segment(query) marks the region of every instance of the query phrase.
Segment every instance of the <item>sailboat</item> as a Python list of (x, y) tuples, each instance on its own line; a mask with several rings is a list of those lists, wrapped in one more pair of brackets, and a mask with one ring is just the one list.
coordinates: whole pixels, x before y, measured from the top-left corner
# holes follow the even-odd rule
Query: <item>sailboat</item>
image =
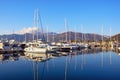
[(37, 42), (30, 42), (26, 44), (28, 46), (24, 49), (26, 52), (37, 53), (46, 53), (47, 51), (47, 47), (46, 49), (47, 45), (48, 44), (41, 44)]
[(66, 38), (65, 42), (63, 42), (59, 48), (59, 51), (64, 52), (70, 52), (70, 46), (69, 45), (67, 35), (68, 37), (67, 30), (67, 26), (68, 28), (67, 23), (67, 21), (65, 17), (65, 21), (64, 25), (66, 29)]
[[(26, 44), (27, 46), (24, 50), (24, 51), (34, 53), (47, 53), (47, 44), (43, 43), (42, 40), (38, 40), (38, 31), (37, 32), (37, 40), (34, 40), (34, 30), (33, 33), (33, 41)], [(40, 21), (39, 18), (38, 9), (35, 10), (34, 21), (34, 26), (36, 26), (37, 27), (37, 31), (38, 30), (38, 26), (39, 20), (41, 23), (41, 19)], [(42, 23), (41, 26), (42, 28)]]
[[(25, 54), (24, 58), (25, 56), (25, 59), (31, 60), (33, 63), (32, 67), (33, 69), (33, 80), (38, 80), (42, 79), (43, 80), (44, 76), (44, 72), (46, 64), (46, 60), (47, 61), (52, 58), (51, 57), (49, 54), (44, 54), (34, 53), (30, 53), (26, 52), (23, 54)], [(43, 64), (43, 69), (41, 66), (41, 69), (39, 63), (42, 62)], [(40, 74), (40, 70), (42, 70), (42, 74)]]

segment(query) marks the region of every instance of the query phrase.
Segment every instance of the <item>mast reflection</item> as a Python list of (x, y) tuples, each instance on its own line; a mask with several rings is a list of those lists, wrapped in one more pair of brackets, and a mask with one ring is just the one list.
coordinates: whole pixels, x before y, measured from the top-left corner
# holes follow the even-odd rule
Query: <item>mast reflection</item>
[[(39, 80), (39, 78), (42, 80), (44, 79), (44, 76), (43, 78), (44, 74), (46, 63), (50, 58), (51, 60), (51, 54), (47, 54), (37, 53), (24, 53), (26, 58), (27, 59), (32, 60), (33, 76), (34, 80)], [(40, 69), (39, 71), (40, 67), (39, 63), (42, 62), (43, 64), (43, 68), (41, 69), (42, 71), (42, 75), (40, 76)]]

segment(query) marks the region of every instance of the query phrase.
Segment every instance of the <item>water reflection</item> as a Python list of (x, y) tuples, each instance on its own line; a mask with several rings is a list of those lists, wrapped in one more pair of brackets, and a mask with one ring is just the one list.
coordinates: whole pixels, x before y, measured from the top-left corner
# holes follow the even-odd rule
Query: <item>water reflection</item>
[[(16, 62), (16, 64), (12, 64), (12, 67), (18, 65), (17, 62), (20, 65), (24, 66), (17, 71), (22, 72), (22, 74), (16, 76), (21, 79), (36, 80), (74, 80), (78, 80), (83, 79), (81, 80), (87, 79), (91, 80), (96, 79), (116, 79), (116, 78), (120, 79), (120, 78), (118, 75), (120, 72), (118, 66), (120, 66), (120, 57), (117, 55), (118, 54), (117, 50), (113, 50), (112, 51), (99, 48), (94, 48), (96, 49), (85, 49), (80, 51), (76, 51), (68, 53), (63, 52), (46, 54), (34, 53), (12, 53), (0, 54), (0, 61), (1, 63), (6, 62), (6, 63), (9, 62), (8, 64), (9, 66), (11, 62), (8, 61), (11, 61)], [(6, 69), (10, 67), (5, 66), (7, 65), (1, 64), (1, 66), (3, 65), (6, 67), (0, 67), (1, 68), (0, 70), (4, 69), (4, 73), (6, 73), (9, 71)], [(14, 70), (14, 68), (12, 74), (8, 74), (12, 77), (7, 76), (10, 78), (8, 79), (14, 79), (13, 73), (15, 76)], [(3, 78), (7, 75), (2, 75), (1, 77), (0, 75), (0, 79), (5, 80), (9, 80), (5, 78)], [(24, 69), (25, 68), (31, 70), (31, 72)], [(21, 78), (21, 75), (28, 75), (26, 76), (25, 76)], [(27, 64), (23, 64), (23, 63), (25, 60)], [(22, 71), (23, 72), (23, 70), (25, 70), (23, 74)], [(117, 54), (114, 52), (116, 51)], [(118, 73), (115, 75), (113, 74)], [(1, 71), (0, 73), (1, 75)], [(97, 76), (94, 76), (95, 75)], [(18, 74), (18, 72), (17, 73)]]
[(120, 55), (120, 50), (116, 48), (113, 50), (111, 51), (118, 53), (116, 54)]
[(5, 54), (0, 54), (0, 61), (4, 62), (5, 61), (11, 60), (14, 61), (18, 61), (19, 60), (19, 56), (18, 53), (3, 53)]
[(25, 53), (24, 52), (25, 56), (24, 58), (29, 59), (35, 61), (33, 60), (40, 62), (42, 61), (43, 62), (50, 59), (51, 58), (51, 54), (47, 54), (37, 53)]
[[(39, 76), (40, 78), (39, 74), (39, 70), (43, 70), (42, 71), (42, 74), (40, 79), (44, 80), (43, 79), (43, 76), (46, 64), (46, 62), (52, 58), (51, 54), (47, 54), (37, 53), (24, 53), (25, 55), (25, 59), (27, 59), (32, 60), (33, 66), (32, 65), (33, 70), (33, 74), (34, 80), (39, 80)], [(43, 64), (43, 68), (41, 69), (39, 64), (41, 61)], [(40, 68), (40, 69), (39, 69), (39, 68)]]

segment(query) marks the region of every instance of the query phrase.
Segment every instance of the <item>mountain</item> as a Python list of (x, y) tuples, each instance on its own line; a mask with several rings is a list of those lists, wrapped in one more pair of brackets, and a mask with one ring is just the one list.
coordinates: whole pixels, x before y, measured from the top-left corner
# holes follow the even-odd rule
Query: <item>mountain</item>
[(114, 40), (118, 41), (120, 44), (120, 34), (117, 34), (113, 36), (112, 35), (111, 39)]
[[(104, 41), (105, 40), (108, 38), (106, 36), (102, 36), (98, 34), (84, 33), (75, 32), (69, 31), (70, 32), (65, 32), (57, 34), (57, 33), (50, 32), (48, 33), (44, 33), (44, 35), (41, 33), (40, 32), (38, 36), (40, 36), (38, 38), (41, 39), (42, 38), (43, 40), (43, 38), (47, 41), (48, 40), (49, 41), (53, 41), (53, 40), (57, 42), (60, 41), (66, 41), (67, 38), (67, 41), (74, 41), (76, 39), (76, 41), (82, 41), (80, 40), (86, 41), (84, 40), (89, 41), (87, 40), (91, 41), (95, 40), (96, 41), (102, 40), (102, 37)], [(20, 42), (25, 41), (25, 36), (27, 41), (31, 41), (33, 39), (32, 35), (33, 36), (32, 34), (28, 33), (26, 34), (14, 34), (4, 35), (0, 35), (0, 39), (8, 39), (9, 40), (14, 39), (20, 41)], [(37, 38), (37, 34), (36, 36), (35, 34), (34, 39), (38, 39)], [(66, 35), (67, 33), (67, 37), (66, 39)], [(75, 37), (76, 35), (76, 38)]]
[[(76, 39), (76, 41), (82, 41), (80, 40), (86, 41), (84, 40), (89, 41), (87, 40), (91, 41), (95, 40), (98, 41), (102, 39), (102, 36), (97, 34), (86, 33), (82, 33), (69, 31), (70, 32), (59, 33), (61, 34), (55, 34), (54, 37), (55, 41), (66, 41), (66, 38), (68, 42), (69, 41), (74, 41)], [(53, 35), (49, 35), (49, 38), (48, 38), (51, 42), (53, 39)], [(108, 38), (104, 36), (103, 35), (103, 40), (106, 40)], [(67, 38), (66, 37), (67, 35)], [(75, 37), (76, 35), (76, 38)]]

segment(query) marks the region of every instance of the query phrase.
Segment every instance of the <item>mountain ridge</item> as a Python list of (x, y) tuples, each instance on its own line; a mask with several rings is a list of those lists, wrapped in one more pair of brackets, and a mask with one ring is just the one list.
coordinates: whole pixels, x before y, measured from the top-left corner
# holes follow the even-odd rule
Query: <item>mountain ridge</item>
[[(68, 41), (76, 41), (74, 40), (79, 41), (97, 41), (102, 40), (102, 36), (104, 41), (105, 39), (106, 41), (107, 37), (97, 34), (91, 33), (83, 33), (77, 32), (67, 31), (69, 32), (57, 33), (52, 32), (41, 34), (43, 33), (39, 33), (38, 38), (39, 39), (44, 38), (45, 38), (45, 40), (49, 42), (53, 41), (57, 42), (62, 41), (66, 41), (66, 38), (67, 40)], [(29, 33), (25, 33), (27, 34), (14, 34), (4, 35), (0, 35), (0, 39), (8, 39), (9, 40), (14, 39), (18, 41), (22, 42), (26, 40), (26, 41), (32, 41), (33, 39), (32, 37), (33, 35)], [(36, 39), (37, 39), (37, 34), (35, 34), (34, 39)], [(66, 37), (67, 34), (67, 38)], [(25, 38), (26, 36), (26, 39)]]

